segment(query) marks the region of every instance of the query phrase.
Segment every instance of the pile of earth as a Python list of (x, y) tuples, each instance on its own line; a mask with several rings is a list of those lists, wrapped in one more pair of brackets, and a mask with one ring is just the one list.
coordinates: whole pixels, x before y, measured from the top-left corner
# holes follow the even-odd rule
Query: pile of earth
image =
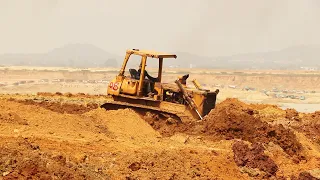
[[(246, 144), (242, 141), (236, 141), (233, 145), (232, 150), (233, 148), (234, 155), (234, 159), (236, 164), (241, 167), (245, 167), (254, 169), (256, 168), (266, 173), (262, 176), (265, 177), (270, 177), (275, 175), (278, 169), (278, 167), (276, 164), (269, 156), (265, 155), (264, 150), (266, 149), (261, 145), (263, 144), (256, 143), (252, 144), (250, 149), (249, 144)], [(258, 176), (259, 174), (260, 173), (255, 173), (257, 174), (251, 176)]]
[(254, 115), (259, 112), (254, 110), (251, 106), (244, 103), (236, 99), (227, 99), (216, 106), (218, 107), (211, 111), (205, 119), (203, 132), (210, 136), (222, 136), (226, 139), (240, 139), (248, 141), (252, 143), (260, 143), (267, 144), (271, 142), (279, 145), (287, 154), (301, 158), (300, 155), (302, 148), (295, 135), (291, 130), (285, 128), (281, 125), (271, 125), (266, 122), (262, 121), (259, 117)]
[(267, 144), (272, 142), (280, 146), (288, 155), (293, 156), (298, 160), (303, 158), (301, 155), (302, 147), (295, 135), (290, 129), (286, 129), (283, 125), (271, 125), (260, 119), (257, 109), (262, 109), (269, 105), (250, 105), (233, 98), (229, 98), (220, 103), (206, 116), (202, 122), (184, 123), (178, 123), (169, 119), (164, 120), (157, 115), (151, 115), (147, 113), (143, 115), (144, 119), (155, 129), (160, 132), (164, 136), (171, 136), (176, 133), (180, 132), (192, 135), (200, 135), (206, 136), (207, 139), (214, 140), (224, 139), (228, 140), (235, 139), (240, 139), (254, 143), (258, 143)]
[(293, 120), (300, 121), (299, 113), (294, 109), (290, 108), (289, 108), (285, 110), (286, 113), (285, 118), (289, 120)]
[(304, 133), (310, 139), (319, 144), (320, 144), (320, 111), (315, 111), (317, 112), (306, 114), (304, 114), (302, 120), (299, 125), (300, 126), (293, 127), (297, 130)]

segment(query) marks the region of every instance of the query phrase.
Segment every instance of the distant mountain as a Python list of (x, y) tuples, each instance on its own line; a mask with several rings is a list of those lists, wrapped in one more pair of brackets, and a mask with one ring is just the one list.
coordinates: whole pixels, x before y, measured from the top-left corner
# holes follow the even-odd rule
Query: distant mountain
[(228, 56), (224, 56), (208, 57), (200, 56), (188, 53), (178, 52), (176, 53), (178, 57), (177, 60), (171, 60), (166, 62), (167, 67), (168, 66), (185, 68), (194, 67), (201, 68), (234, 69), (301, 69), (301, 67), (308, 69), (320, 69), (320, 45), (311, 45), (307, 46), (298, 46), (292, 47), (277, 51), (266, 52), (256, 53), (252, 53), (240, 54)]
[(45, 55), (45, 59), (47, 63), (46, 65), (51, 66), (55, 65), (58, 66), (69, 66), (74, 67), (72, 66), (83, 67), (102, 67), (111, 66), (115, 67), (119, 66), (117, 60), (121, 58), (120, 57), (116, 55), (107, 52), (102, 49), (92, 45), (88, 44), (70, 44), (63, 47), (54, 49)]
[[(250, 53), (227, 56), (207, 57), (184, 52), (176, 52), (178, 59), (168, 59), (164, 61), (164, 66), (167, 67), (190, 68), (204, 68), (247, 69), (299, 69), (302, 67), (307, 68), (320, 69), (320, 45), (306, 45), (302, 46), (296, 46), (277, 51), (264, 52), (258, 53)], [(121, 67), (124, 55), (120, 56), (107, 52), (100, 48), (89, 44), (70, 44), (63, 47), (57, 48), (47, 53), (41, 54), (6, 54), (0, 55), (0, 65), (11, 65), (34, 66), (45, 66), (80, 67), (84, 68), (89, 67)], [(140, 57), (133, 56), (132, 60), (128, 64), (129, 67), (138, 67), (140, 61)], [(150, 59), (148, 62), (148, 67), (158, 67), (158, 61)]]
[(15, 65), (38, 66), (44, 66), (79, 67), (118, 67), (118, 62), (122, 57), (109, 53), (98, 47), (88, 44), (70, 44), (63, 47), (57, 48), (47, 53), (41, 54), (8, 54), (0, 55), (0, 64), (5, 65)]
[(301, 67), (320, 68), (320, 45), (309, 45), (307, 46), (296, 46), (277, 51), (266, 52), (258, 53), (252, 53), (233, 55), (232, 56), (216, 57), (212, 59), (213, 64), (218, 68), (253, 69), (300, 69)]
[(163, 62), (166, 67), (195, 68), (205, 68), (228, 69), (302, 69), (300, 68), (309, 69), (320, 69), (320, 45), (307, 45), (305, 46), (296, 46), (277, 51), (264, 52), (258, 53), (250, 53), (227, 56), (206, 57), (188, 53), (184, 52), (176, 52), (178, 57), (176, 60), (170, 59)]

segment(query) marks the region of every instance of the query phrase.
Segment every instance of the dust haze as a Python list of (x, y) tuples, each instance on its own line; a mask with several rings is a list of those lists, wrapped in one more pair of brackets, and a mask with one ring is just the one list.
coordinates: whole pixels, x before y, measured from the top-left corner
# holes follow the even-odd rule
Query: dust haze
[[(0, 0), (0, 179), (195, 179), (247, 179), (320, 179), (320, 12), (320, 0), (125, 0)], [(154, 79), (129, 69), (139, 69), (140, 57), (123, 62), (125, 50), (131, 48), (147, 49), (177, 54), (177, 59), (165, 58), (163, 66), (154, 58), (148, 58), (146, 70)]]
[(276, 50), (299, 45), (309, 45), (320, 44), (320, 26), (319, 22), (320, 16), (320, 2), (315, 0), (285, 0), (281, 1), (273, 0), (258, 1), (252, 0), (241, 1), (231, 0), (224, 1), (210, 0), (195, 1), (187, 0), (164, 0), (160, 1), (140, 0), (131, 1), (101, 0), (86, 1), (82, 0), (31, 0), (27, 1), (11, 0), (0, 0), (0, 21), (1, 25), (0, 40), (0, 53), (45, 53), (53, 49), (72, 43), (87, 43), (101, 48), (108, 52), (122, 55), (125, 49), (130, 48), (152, 49), (173, 52), (190, 52), (197, 55), (212, 56), (225, 56), (242, 53), (264, 52)]

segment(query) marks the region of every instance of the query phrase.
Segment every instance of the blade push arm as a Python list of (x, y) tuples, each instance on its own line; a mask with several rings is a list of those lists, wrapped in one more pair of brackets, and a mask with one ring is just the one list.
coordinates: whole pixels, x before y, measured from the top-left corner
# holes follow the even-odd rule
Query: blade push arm
[(200, 113), (199, 112), (197, 107), (194, 101), (190, 98), (180, 82), (177, 79), (175, 82), (178, 86), (183, 95), (183, 97), (192, 109), (195, 110), (195, 111), (198, 115), (201, 120), (203, 119)]

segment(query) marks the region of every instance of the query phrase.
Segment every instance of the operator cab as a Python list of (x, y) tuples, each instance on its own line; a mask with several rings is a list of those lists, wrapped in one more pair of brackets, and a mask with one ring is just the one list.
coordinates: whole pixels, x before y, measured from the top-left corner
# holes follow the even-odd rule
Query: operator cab
[[(158, 93), (154, 90), (154, 85), (157, 81), (158, 83), (158, 78), (153, 77), (150, 75), (149, 74), (147, 70), (146, 69), (144, 73), (143, 88), (143, 96), (153, 97), (153, 96)], [(130, 77), (132, 81), (136, 80), (139, 81), (142, 73), (142, 64), (140, 64), (138, 70), (134, 69), (129, 69)], [(147, 66), (146, 64), (145, 66)]]
[[(119, 89), (115, 93), (112, 88), (108, 87), (108, 94), (112, 94), (117, 95), (122, 94), (134, 96), (145, 97), (152, 97), (156, 99), (159, 97), (155, 97), (161, 94), (161, 82), (162, 76), (163, 58), (174, 58), (178, 57), (174, 54), (171, 54), (151, 51), (135, 49), (131, 49), (126, 51), (126, 55), (121, 69), (115, 81), (120, 84)], [(134, 55), (141, 56), (140, 64), (139, 69), (129, 69), (130, 76), (125, 76), (124, 73), (126, 69), (127, 64), (132, 54)], [(157, 77), (152, 77), (146, 70), (147, 58), (158, 59), (158, 72)]]

